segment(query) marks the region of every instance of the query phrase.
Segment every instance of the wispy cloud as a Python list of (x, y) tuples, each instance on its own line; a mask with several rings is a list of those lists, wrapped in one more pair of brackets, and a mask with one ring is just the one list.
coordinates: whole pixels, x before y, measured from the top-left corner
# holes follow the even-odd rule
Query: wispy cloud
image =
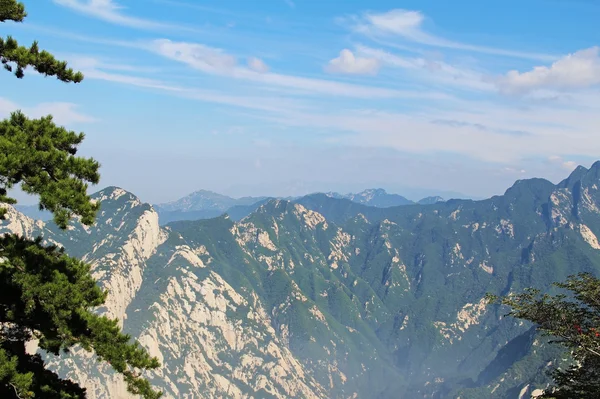
[(583, 89), (598, 85), (600, 85), (600, 47), (593, 47), (587, 49), (581, 50), (563, 57), (549, 66), (539, 66), (535, 67), (530, 71), (521, 73), (515, 70), (509, 71), (505, 76), (498, 80), (497, 84), (501, 90), (510, 93), (525, 93), (542, 89), (550, 89), (564, 91)]
[(496, 86), (480, 72), (463, 67), (458, 67), (436, 59), (420, 57), (409, 57), (362, 45), (356, 45), (356, 53), (361, 56), (376, 60), (381, 65), (385, 67), (396, 68), (410, 71), (416, 74), (420, 74), (423, 81), (434, 82), (448, 86), (485, 91), (495, 90)]
[(330, 73), (350, 74), (359, 75), (376, 75), (380, 67), (380, 63), (376, 58), (359, 57), (355, 56), (353, 52), (347, 48), (341, 51), (339, 56), (329, 61), (325, 68), (326, 71)]
[(187, 65), (195, 69), (205, 73), (243, 80), (265, 85), (277, 86), (312, 93), (334, 96), (342, 96), (360, 98), (439, 98), (444, 96), (436, 93), (406, 91), (347, 83), (330, 80), (288, 75), (271, 72), (258, 72), (252, 69), (238, 65), (235, 57), (226, 53), (224, 50), (210, 47), (202, 44), (183, 42), (176, 42), (161, 38), (150, 43), (150, 49), (162, 56)]
[(194, 30), (184, 26), (156, 21), (127, 15), (124, 13), (125, 7), (120, 5), (113, 0), (51, 0), (56, 4), (73, 10), (82, 14), (86, 15), (115, 24), (139, 29), (152, 30), (160, 30), (164, 29), (177, 30)]
[(76, 69), (97, 70), (99, 69), (125, 72), (144, 73), (158, 73), (162, 72), (160, 68), (136, 65), (131, 65), (118, 62), (114, 60), (109, 61), (89, 56), (75, 54), (61, 53), (55, 53), (56, 56), (61, 59), (70, 59), (69, 67), (70, 66)]
[(452, 127), (457, 128), (464, 128), (462, 127), (474, 128), (483, 132), (489, 132), (499, 134), (504, 134), (514, 136), (529, 136), (533, 134), (523, 130), (513, 130), (501, 128), (493, 128), (489, 126), (479, 123), (475, 123), (462, 121), (451, 119), (432, 119), (430, 122), (433, 124), (443, 125)]
[(100, 80), (143, 88), (159, 90), (168, 94), (211, 103), (215, 103), (250, 109), (272, 112), (280, 112), (284, 109), (301, 109), (301, 105), (290, 100), (277, 98), (244, 96), (239, 94), (224, 95), (222, 91), (215, 91), (203, 90), (180, 85), (153, 78), (141, 77), (135, 74), (129, 74), (110, 72), (111, 69), (123, 72), (136, 70), (134, 66), (104, 64), (92, 57), (83, 56), (69, 58), (71, 65), (83, 72), (87, 79)]
[(10, 113), (19, 109), (31, 118), (39, 118), (45, 116), (52, 115), (55, 123), (59, 125), (69, 125), (79, 123), (88, 123), (96, 121), (96, 119), (83, 113), (77, 111), (78, 105), (76, 104), (64, 102), (53, 102), (41, 103), (34, 106), (26, 107), (21, 106), (5, 98), (0, 97), (0, 118), (6, 118)]
[[(463, 100), (448, 109), (426, 109), (418, 111), (391, 111), (342, 108), (322, 110), (313, 112), (293, 111), (266, 117), (269, 121), (287, 126), (302, 127), (337, 132), (337, 137), (343, 137), (343, 142), (350, 145), (396, 149), (405, 153), (426, 154), (448, 154), (486, 162), (516, 165), (529, 158), (543, 158), (551, 154), (566, 156), (570, 154), (593, 157), (600, 153), (600, 142), (597, 138), (597, 127), (600, 123), (599, 106), (595, 110), (571, 109), (541, 104), (524, 107), (520, 104), (501, 104), (495, 101)], [(596, 93), (595, 102), (600, 101), (600, 96)]]
[(296, 6), (295, 2), (292, 0), (284, 0), (287, 5), (291, 8), (295, 8)]
[(341, 21), (349, 25), (355, 32), (374, 37), (395, 37), (428, 46), (453, 49), (511, 57), (529, 59), (542, 60), (546, 61), (556, 59), (556, 56), (545, 54), (524, 52), (470, 44), (453, 41), (425, 32), (422, 27), (425, 17), (422, 13), (418, 11), (399, 9), (395, 9), (384, 13), (379, 13), (367, 12), (357, 16), (351, 16), (347, 18), (342, 18)]

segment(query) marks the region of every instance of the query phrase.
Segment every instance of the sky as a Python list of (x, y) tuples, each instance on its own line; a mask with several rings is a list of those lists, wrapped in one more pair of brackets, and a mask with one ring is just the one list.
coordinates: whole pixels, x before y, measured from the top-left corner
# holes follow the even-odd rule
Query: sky
[(558, 183), (578, 165), (589, 166), (600, 157), (600, 29), (600, 2), (593, 0), (461, 1), (429, 0), (261, 0), (25, 0), (28, 16), (23, 23), (0, 23), (0, 36), (11, 35), (28, 46), (33, 40), (86, 75), (82, 84), (66, 84), (30, 71), (21, 81), (7, 72), (0, 74), (0, 118), (19, 108), (32, 117), (52, 114), (58, 124), (87, 135), (79, 154), (100, 161), (102, 180), (93, 190), (113, 185), (125, 188), (151, 203), (170, 201), (202, 188), (230, 195), (298, 195), (318, 191), (350, 192), (378, 186), (414, 199), (428, 195), (483, 197), (501, 194), (517, 180), (538, 176)]

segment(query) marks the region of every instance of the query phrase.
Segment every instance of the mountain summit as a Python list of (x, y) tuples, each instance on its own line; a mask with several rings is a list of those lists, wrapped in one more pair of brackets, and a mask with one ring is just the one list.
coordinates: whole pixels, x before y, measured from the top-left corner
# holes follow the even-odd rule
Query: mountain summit
[(238, 205), (250, 205), (265, 199), (267, 197), (245, 197), (237, 199), (206, 190), (199, 190), (184, 197), (178, 200), (157, 205), (157, 208), (163, 211), (178, 211), (182, 212), (203, 211), (219, 211), (223, 212), (232, 207)]
[(407, 205), (413, 204), (413, 202), (398, 194), (388, 194), (385, 189), (378, 188), (376, 189), (368, 189), (356, 194), (351, 193), (343, 195), (335, 192), (325, 193), (332, 198), (342, 198), (351, 200), (351, 201), (365, 205), (384, 208), (389, 207)]

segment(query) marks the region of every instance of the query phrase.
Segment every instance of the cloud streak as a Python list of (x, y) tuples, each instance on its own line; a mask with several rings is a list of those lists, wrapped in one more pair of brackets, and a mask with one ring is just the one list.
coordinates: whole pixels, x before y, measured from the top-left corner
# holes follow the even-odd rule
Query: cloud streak
[(406, 91), (346, 83), (331, 80), (311, 78), (268, 72), (259, 72), (253, 69), (238, 65), (235, 58), (222, 50), (195, 43), (183, 42), (176, 42), (166, 39), (160, 39), (150, 43), (148, 48), (157, 54), (169, 59), (182, 63), (202, 72), (209, 74), (252, 82), (265, 85), (274, 86), (303, 91), (309, 93), (333, 96), (342, 96), (358, 98), (448, 98), (438, 93), (429, 93)]
[(166, 23), (127, 15), (123, 13), (124, 7), (112, 0), (51, 0), (56, 4), (70, 9), (76, 12), (98, 19), (114, 24), (138, 29), (149, 30), (162, 30), (167, 29), (172, 30), (195, 31), (194, 29), (175, 24)]
[[(281, 115), (267, 116), (268, 120), (287, 126), (324, 130), (336, 135), (344, 143), (361, 147), (389, 148), (404, 152), (425, 155), (444, 154), (500, 164), (517, 164), (529, 158), (547, 158), (549, 153), (567, 157), (574, 154), (595, 158), (600, 151), (600, 142), (597, 138), (597, 127), (600, 123), (600, 110), (569, 109), (541, 104), (524, 108), (521, 104), (505, 105), (489, 101), (465, 100), (457, 103), (454, 108), (424, 110), (417, 112), (386, 111), (375, 109), (352, 109), (320, 110), (316, 112), (287, 112)], [(600, 100), (600, 95), (595, 95), (596, 103)]]
[(495, 84), (487, 81), (485, 76), (480, 72), (469, 69), (454, 66), (442, 61), (418, 57), (410, 57), (398, 55), (391, 52), (362, 45), (356, 45), (356, 53), (363, 57), (376, 60), (381, 66), (396, 69), (406, 70), (420, 76), (423, 81), (434, 82), (447, 86), (483, 91), (491, 91), (496, 90)]
[(502, 56), (546, 61), (556, 59), (556, 57), (551, 55), (546, 54), (523, 52), (470, 44), (453, 41), (425, 32), (422, 27), (425, 17), (422, 13), (418, 11), (399, 9), (394, 9), (387, 12), (381, 13), (366, 12), (359, 16), (341, 19), (349, 23), (352, 30), (361, 34), (377, 38), (385, 37), (390, 38), (398, 38), (424, 45), (435, 47), (467, 51)]
[(91, 57), (72, 57), (69, 62), (77, 69), (81, 70), (87, 79), (99, 80), (143, 88), (159, 90), (168, 94), (201, 101), (270, 112), (280, 112), (284, 109), (298, 109), (303, 108), (299, 103), (279, 98), (259, 97), (253, 97), (241, 95), (227, 95), (220, 91), (201, 90), (168, 82), (162, 80), (121, 73), (109, 72), (110, 69), (121, 71), (136, 71), (134, 66), (104, 64)]

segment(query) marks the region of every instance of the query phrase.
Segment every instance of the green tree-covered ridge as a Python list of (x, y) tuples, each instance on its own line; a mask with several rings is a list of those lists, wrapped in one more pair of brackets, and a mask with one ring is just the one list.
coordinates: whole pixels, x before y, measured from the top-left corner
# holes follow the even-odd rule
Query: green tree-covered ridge
[[(121, 331), (117, 321), (93, 313), (92, 309), (104, 303), (107, 293), (99, 289), (91, 275), (89, 265), (66, 254), (64, 250), (54, 246), (44, 247), (41, 238), (33, 240), (11, 234), (0, 237), (0, 398), (86, 398), (85, 389), (47, 369), (40, 355), (27, 353), (25, 343), (33, 339), (39, 340), (39, 348), (55, 355), (66, 352), (75, 345), (95, 353), (98, 360), (107, 362), (124, 377), (130, 392), (148, 398), (158, 398), (161, 393), (153, 391), (148, 381), (139, 375), (143, 370), (158, 368), (159, 362)], [(93, 225), (100, 204), (92, 202), (87, 193), (88, 183), (98, 183), (99, 177), (97, 161), (76, 156), (77, 148), (85, 136), (55, 125), (51, 116), (31, 120), (18, 111), (11, 114), (9, 118), (0, 122), (0, 202), (12, 204), (17, 202), (8, 196), (8, 190), (19, 184), (25, 192), (39, 196), (39, 208), (51, 211), (58, 226), (64, 230), (73, 216), (79, 217), (84, 225)], [(49, 52), (39, 50), (37, 43), (28, 48), (19, 45), (11, 36), (0, 39), (0, 60), (6, 70), (22, 78), (27, 67), (31, 67), (41, 74), (54, 77), (63, 82), (81, 82), (83, 75), (68, 68), (66, 62), (57, 61)], [(0, 22), (22, 22), (26, 15), (24, 4), (13, 0), (0, 0)], [(1, 209), (0, 214), (3, 218), (7, 209)]]

